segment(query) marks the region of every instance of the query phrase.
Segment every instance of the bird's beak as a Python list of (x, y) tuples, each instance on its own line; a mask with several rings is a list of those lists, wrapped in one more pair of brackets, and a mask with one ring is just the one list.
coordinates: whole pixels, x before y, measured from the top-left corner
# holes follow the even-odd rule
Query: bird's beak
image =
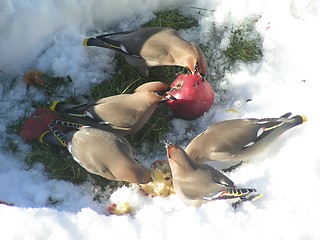
[(198, 76), (200, 76), (203, 82), (207, 79), (205, 79), (205, 74), (200, 73), (199, 69), (196, 65), (194, 72), (191, 71), (192, 74)]
[(177, 98), (176, 98), (169, 93), (168, 94), (169, 90), (163, 97), (163, 101), (173, 100), (177, 100)]
[(207, 79), (205, 79), (205, 74), (201, 74), (200, 72), (196, 70), (194, 74), (195, 75), (199, 75), (201, 78), (203, 82)]
[(172, 145), (168, 140), (164, 140), (163, 142), (165, 145), (165, 147), (167, 152), (167, 156), (169, 159), (170, 155), (169, 157), (169, 151), (168, 150), (171, 145)]
[(202, 75), (202, 74), (199, 75), (202, 77), (202, 81), (205, 82), (206, 81), (205, 74)]
[(166, 149), (172, 144), (168, 141), (166, 140), (165, 140), (164, 142)]

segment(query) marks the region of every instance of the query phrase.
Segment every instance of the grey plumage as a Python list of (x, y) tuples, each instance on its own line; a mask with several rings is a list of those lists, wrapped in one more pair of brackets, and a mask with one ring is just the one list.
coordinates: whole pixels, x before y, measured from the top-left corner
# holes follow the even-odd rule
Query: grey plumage
[[(172, 174), (172, 179), (175, 192), (184, 200), (187, 205), (199, 206), (203, 203), (211, 200), (224, 199), (252, 200), (252, 193), (256, 192), (256, 189), (236, 188), (236, 187), (232, 180), (216, 169), (210, 166), (196, 162), (180, 147), (174, 144), (169, 144), (167, 147), (167, 155)], [(254, 194), (255, 198), (260, 194)]]
[(102, 47), (114, 50), (122, 54), (128, 63), (139, 68), (142, 74), (147, 75), (147, 67), (158, 66), (164, 65), (165, 66), (178, 66), (187, 67), (194, 74), (198, 72), (203, 75), (205, 74), (207, 67), (207, 63), (204, 55), (202, 51), (195, 43), (184, 40), (175, 29), (160, 27), (150, 27), (136, 30), (137, 31), (129, 31), (113, 33), (97, 36), (94, 38), (85, 38), (83, 45), (88, 46), (95, 46)]
[(306, 116), (300, 115), (290, 117), (291, 113), (287, 113), (279, 118), (274, 118), (256, 119), (252, 118), (244, 119), (236, 119), (218, 122), (213, 124), (193, 139), (187, 146), (185, 150), (195, 161), (200, 162), (208, 161), (209, 164), (221, 170), (231, 168), (236, 166), (243, 162), (248, 161), (263, 151), (277, 139), (281, 134), (294, 127), (301, 124), (306, 120)]

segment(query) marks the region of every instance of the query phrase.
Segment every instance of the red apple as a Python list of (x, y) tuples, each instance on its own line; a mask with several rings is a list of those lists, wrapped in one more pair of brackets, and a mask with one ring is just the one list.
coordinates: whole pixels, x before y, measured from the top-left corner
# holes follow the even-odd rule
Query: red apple
[(47, 108), (41, 107), (36, 110), (24, 123), (20, 131), (20, 135), (27, 141), (29, 141), (38, 140), (38, 139), (44, 132), (49, 131), (49, 127), (48, 126), (51, 122), (53, 120), (60, 119), (54, 112)]
[(183, 119), (191, 120), (195, 119), (199, 117), (209, 110), (213, 103), (214, 99), (214, 94), (212, 89), (210, 85), (201, 75), (197, 74), (181, 74), (172, 82), (170, 86), (171, 90), (166, 93), (174, 98), (167, 101), (167, 103), (172, 110), (175, 116), (179, 117)]

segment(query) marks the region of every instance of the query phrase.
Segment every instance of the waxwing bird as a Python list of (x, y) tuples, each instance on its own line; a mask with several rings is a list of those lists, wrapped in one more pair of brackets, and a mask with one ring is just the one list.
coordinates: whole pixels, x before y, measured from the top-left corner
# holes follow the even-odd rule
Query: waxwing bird
[(169, 144), (167, 147), (167, 155), (172, 174), (172, 178), (174, 190), (184, 201), (188, 205), (198, 206), (208, 201), (222, 199), (235, 199), (243, 201), (249, 200), (253, 200), (260, 196), (260, 194), (255, 194), (256, 190), (251, 188), (236, 188), (235, 184), (229, 178), (219, 171), (211, 166), (196, 162), (180, 147), (174, 144)]
[[(42, 137), (42, 141), (49, 143), (57, 144), (57, 140), (66, 147), (73, 157), (84, 169), (93, 174), (99, 175), (110, 180), (130, 182), (131, 183), (147, 183), (151, 181), (151, 171), (135, 160), (129, 142), (124, 137), (116, 135), (110, 132), (74, 123), (57, 120), (53, 123), (77, 129), (76, 130), (65, 134), (52, 124), (48, 125), (53, 134), (44, 134)], [(53, 135), (56, 139), (52, 139)]]
[(187, 146), (185, 150), (191, 158), (198, 162), (205, 162), (221, 170), (225, 170), (236, 167), (242, 163), (251, 160), (253, 157), (262, 152), (278, 138), (281, 134), (294, 127), (301, 124), (307, 120), (305, 116), (301, 115), (290, 117), (292, 113), (287, 113), (279, 118), (272, 118), (256, 119), (252, 118), (244, 119), (237, 119), (218, 122), (213, 124), (193, 139)]
[(166, 96), (157, 95), (157, 92), (162, 92), (168, 89), (168, 85), (162, 82), (148, 82), (137, 88), (133, 94), (122, 94), (103, 98), (95, 102), (91, 102), (75, 106), (61, 102), (54, 101), (50, 109), (61, 113), (66, 113), (72, 116), (76, 119), (76, 122), (116, 133), (123, 136), (135, 133), (141, 129), (150, 118), (160, 102), (168, 100)]
[(98, 36), (94, 38), (86, 38), (82, 44), (86, 46), (96, 46), (114, 50), (122, 54), (127, 62), (134, 67), (138, 67), (143, 75), (147, 76), (147, 67), (158, 66), (178, 66), (187, 67), (193, 75), (197, 72), (204, 76), (207, 68), (207, 64), (205, 56), (201, 49), (194, 42), (189, 42), (183, 39), (176, 30), (170, 28), (160, 27), (150, 27), (148, 28), (144, 28), (134, 31), (117, 32)]

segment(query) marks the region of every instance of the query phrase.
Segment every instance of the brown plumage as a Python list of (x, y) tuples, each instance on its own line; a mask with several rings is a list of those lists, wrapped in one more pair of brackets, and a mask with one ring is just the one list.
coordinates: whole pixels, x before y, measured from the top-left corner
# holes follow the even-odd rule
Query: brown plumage
[(167, 100), (167, 99), (156, 93), (168, 90), (168, 85), (162, 82), (150, 82), (144, 84), (137, 88), (133, 94), (122, 94), (103, 98), (97, 101), (76, 106), (60, 102), (54, 102), (51, 109), (61, 113), (67, 113), (75, 118), (77, 122), (94, 127), (110, 131), (124, 136), (135, 133), (141, 129), (149, 119), (157, 107), (160, 102)]
[(218, 122), (213, 124), (193, 139), (187, 146), (185, 150), (191, 158), (198, 162), (205, 162), (221, 170), (224, 170), (235, 167), (243, 162), (249, 161), (258, 154), (262, 152), (278, 138), (281, 134), (294, 127), (301, 124), (306, 121), (306, 117), (302, 115), (298, 115), (290, 118), (291, 113), (287, 113), (279, 118), (251, 119), (236, 119)]
[(69, 127), (75, 128), (78, 130), (69, 132), (65, 134), (59, 130), (54, 125), (50, 125), (51, 133), (50, 132), (42, 136), (42, 141), (47, 143), (56, 144), (59, 142), (66, 147), (76, 161), (85, 169), (89, 172), (111, 180), (120, 181), (124, 181), (134, 183), (147, 183), (151, 181), (151, 171), (145, 167), (134, 159), (133, 153), (130, 144), (124, 137), (116, 135), (110, 132), (69, 122), (65, 122), (57, 120), (55, 123)]
[(135, 31), (131, 31), (112, 33), (98, 36), (94, 38), (85, 38), (83, 45), (88, 46), (96, 46), (111, 49), (121, 53), (129, 64), (139, 68), (142, 74), (147, 75), (147, 67), (158, 66), (178, 66), (187, 67), (194, 75), (197, 71), (202, 75), (206, 74), (207, 64), (206, 59), (203, 52), (195, 43), (184, 40), (175, 29), (160, 27), (151, 27), (147, 28), (143, 28)]

